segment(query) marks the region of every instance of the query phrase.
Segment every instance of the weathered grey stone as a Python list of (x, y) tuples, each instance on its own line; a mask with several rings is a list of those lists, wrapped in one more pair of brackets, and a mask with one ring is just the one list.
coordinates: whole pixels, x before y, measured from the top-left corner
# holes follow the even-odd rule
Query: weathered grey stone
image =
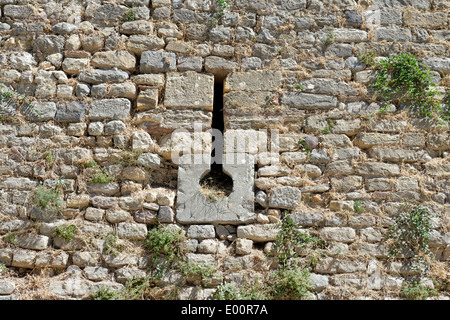
[(205, 70), (212, 73), (218, 81), (225, 79), (228, 74), (238, 69), (238, 64), (235, 62), (230, 61), (224, 58), (215, 56), (209, 56), (205, 58)]
[(200, 239), (206, 239), (215, 238), (215, 229), (213, 225), (190, 225), (187, 231), (187, 235), (189, 238)]
[(140, 72), (145, 73), (153, 73), (175, 71), (176, 69), (176, 55), (173, 53), (161, 51), (144, 51), (141, 56), (140, 65)]
[(53, 102), (33, 102), (31, 108), (32, 106), (32, 111), (28, 113), (26, 113), (26, 118), (31, 121), (40, 122), (51, 120), (55, 119), (56, 109), (56, 104)]
[(126, 222), (122, 222), (118, 224), (117, 231), (119, 237), (131, 240), (142, 240), (146, 238), (147, 234), (147, 228), (145, 224), (131, 223)]
[(117, 195), (120, 191), (120, 187), (118, 183), (107, 183), (101, 184), (91, 183), (87, 185), (87, 189), (88, 193), (95, 196), (96, 195), (110, 196)]
[(96, 68), (106, 69), (109, 68), (115, 68), (122, 69), (128, 71), (134, 71), (136, 67), (136, 60), (135, 56), (127, 51), (123, 50), (113, 50), (115, 51), (96, 52), (93, 56), (91, 61), (91, 65)]
[(146, 132), (133, 132), (132, 139), (132, 149), (135, 150), (149, 151), (153, 151), (154, 145), (154, 143), (150, 135)]
[(296, 207), (300, 203), (301, 199), (301, 192), (298, 188), (294, 187), (279, 187), (274, 189), (273, 189), (270, 195), (269, 202), (269, 207), (273, 208), (292, 209)]
[(30, 190), (36, 187), (38, 183), (27, 178), (16, 178), (12, 177), (4, 180), (0, 183), (0, 188), (3, 189), (11, 189), (26, 190)]
[(175, 215), (174, 212), (171, 207), (167, 206), (160, 206), (157, 218), (158, 222), (165, 223), (173, 223)]
[(428, 58), (426, 58), (422, 60), (423, 63), (428, 66), (431, 70), (435, 70), (440, 72), (444, 74), (449, 74), (450, 72), (450, 58), (432, 57)]
[(375, 39), (379, 41), (382, 40), (398, 42), (412, 41), (412, 35), (410, 30), (396, 26), (391, 26), (393, 27), (380, 27), (376, 29), (375, 34)]
[(86, 70), (81, 72), (78, 77), (78, 80), (86, 83), (93, 84), (98, 84), (110, 82), (122, 82), (128, 79), (130, 77), (126, 71), (114, 69), (94, 69), (92, 70)]
[(38, 36), (34, 43), (34, 51), (46, 55), (48, 55), (56, 53), (61, 53), (64, 49), (65, 39), (63, 36), (57, 35), (41, 35), (43, 36)]
[(361, 175), (368, 176), (398, 176), (400, 173), (400, 169), (398, 165), (378, 162), (367, 162), (360, 164), (357, 168), (357, 173)]
[(8, 4), (4, 6), (3, 10), (3, 14), (8, 17), (18, 19), (26, 19), (30, 17), (34, 12), (34, 8), (31, 4), (25, 5), (12, 5)]
[(418, 9), (426, 9), (424, 10), (430, 9), (431, 5), (429, 0), (373, 0), (372, 4), (381, 7), (379, 8), (390, 7), (406, 7), (410, 6), (414, 7)]
[(43, 235), (27, 234), (20, 234), (15, 237), (14, 242), (16, 245), (20, 247), (25, 249), (42, 250), (46, 249), (48, 245), (49, 239), (48, 237)]
[(22, 249), (17, 249), (13, 251), (13, 257), (11, 265), (12, 267), (27, 268), (31, 269), (34, 268), (34, 265), (36, 258), (37, 253), (35, 251)]
[(307, 109), (316, 109), (314, 108), (323, 109), (329, 109), (337, 107), (338, 101), (335, 96), (323, 95), (319, 94), (303, 93), (287, 92), (282, 95), (281, 102), (282, 104), (292, 108)]
[(104, 127), (104, 134), (107, 135), (114, 135), (119, 134), (126, 130), (126, 125), (120, 120), (115, 120), (108, 122)]
[(143, 153), (138, 157), (137, 162), (141, 165), (149, 169), (157, 169), (159, 168), (161, 164), (161, 160), (159, 155), (158, 154), (148, 153)]
[(239, 238), (237, 238), (235, 244), (235, 250), (236, 254), (241, 255), (247, 255), (251, 253), (253, 245), (253, 241), (249, 239)]
[(88, 107), (88, 103), (80, 101), (74, 101), (65, 105), (59, 105), (56, 111), (55, 120), (61, 122), (80, 122), (84, 120), (85, 112)]
[(107, 119), (112, 120), (126, 120), (130, 117), (131, 104), (129, 100), (124, 98), (117, 98), (115, 99), (106, 99), (96, 100), (93, 102), (89, 111), (89, 116), (90, 120), (103, 120)]
[(128, 21), (123, 23), (120, 27), (120, 32), (124, 34), (134, 35), (135, 34), (146, 34), (153, 33), (154, 29), (154, 26), (152, 21), (142, 20), (138, 20), (134, 21)]
[(128, 221), (131, 216), (129, 212), (124, 210), (107, 210), (105, 216), (107, 221), (111, 223), (116, 223)]
[(21, 71), (28, 70), (29, 70), (37, 65), (37, 62), (33, 55), (27, 52), (15, 52), (10, 55), (10, 60), (9, 58), (11, 68), (13, 68)]
[(225, 81), (224, 86), (224, 92), (235, 91), (275, 91), (281, 86), (282, 82), (282, 75), (280, 71), (252, 71), (248, 72), (234, 72), (228, 75)]
[(188, 155), (180, 157), (180, 164), (178, 172), (177, 215), (178, 222), (183, 223), (218, 223), (235, 224), (249, 222), (253, 220), (255, 216), (253, 212), (254, 202), (254, 195), (253, 191), (254, 179), (254, 161), (253, 156), (244, 154), (224, 154), (223, 165), (224, 172), (233, 178), (233, 190), (229, 196), (214, 202), (209, 201), (201, 192), (200, 187), (200, 180), (210, 169), (210, 159), (209, 155), (200, 155), (201, 159), (196, 161), (194, 156)]
[(15, 289), (15, 285), (14, 281), (7, 279), (1, 279), (0, 282), (0, 295), (8, 295), (13, 293)]
[(255, 224), (253, 225), (238, 226), (237, 231), (237, 237), (251, 240), (255, 242), (266, 242), (275, 240), (280, 229), (279, 225), (273, 224)]
[(78, 28), (77, 26), (71, 23), (64, 22), (60, 22), (52, 26), (52, 32), (53, 32), (60, 35), (65, 35), (70, 34), (76, 31)]
[(131, 35), (128, 40), (127, 45), (127, 49), (132, 52), (139, 56), (141, 56), (143, 52), (152, 50), (159, 50), (164, 48), (165, 44), (164, 40), (160, 38), (154, 36), (140, 35)]
[(213, 104), (214, 84), (214, 78), (209, 75), (199, 74), (192, 71), (187, 71), (182, 73), (170, 73), (167, 75), (165, 95), (164, 102), (164, 106), (174, 108), (178, 107), (181, 108), (199, 108), (212, 111)]
[(317, 79), (308, 79), (300, 81), (304, 92), (323, 94), (334, 95), (338, 94), (347, 95), (357, 95), (357, 90), (345, 82), (333, 79), (321, 79), (315, 78)]

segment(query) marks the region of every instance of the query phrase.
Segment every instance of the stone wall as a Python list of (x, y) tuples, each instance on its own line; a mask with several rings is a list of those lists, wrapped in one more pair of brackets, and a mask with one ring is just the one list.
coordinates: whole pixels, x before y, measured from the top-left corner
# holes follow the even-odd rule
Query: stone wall
[[(361, 58), (371, 53), (376, 62), (391, 54), (412, 53), (431, 69), (434, 83), (442, 94), (450, 83), (449, 14), (450, 4), (444, 0), (342, 0), (233, 0), (228, 8), (211, 0), (80, 0), (0, 0), (1, 18), (0, 81), (3, 85), (0, 133), (0, 267), (0, 299), (21, 299), (47, 297), (54, 299), (80, 299), (105, 286), (117, 290), (133, 277), (146, 277), (151, 253), (142, 245), (150, 229), (159, 223), (184, 231), (188, 237), (189, 261), (215, 265), (218, 277), (203, 283), (174, 271), (168, 273), (155, 285), (163, 289), (175, 284), (179, 289), (177, 299), (207, 299), (221, 283), (242, 284), (244, 279), (255, 279), (276, 269), (270, 251), (284, 217), (289, 213), (298, 226), (325, 241), (327, 246), (302, 258), (317, 260), (310, 265), (314, 299), (397, 299), (404, 280), (416, 273), (406, 257), (390, 259), (386, 234), (406, 204), (421, 204), (432, 216), (429, 244), (435, 258), (422, 284), (439, 290), (438, 299), (448, 299), (450, 270), (450, 124), (419, 118), (401, 105), (391, 105), (384, 113), (370, 86), (378, 71)], [(223, 84), (224, 142), (246, 138), (247, 144), (225, 148), (225, 154), (245, 154), (246, 166), (223, 167), (233, 179), (234, 192), (217, 203), (200, 193), (199, 179), (209, 171), (209, 164), (198, 166), (175, 162), (173, 155), (211, 154), (211, 126), (214, 108), (214, 84)], [(63, 189), (62, 210), (49, 210), (37, 207), (36, 192)], [(76, 225), (75, 237), (69, 241), (55, 231)], [(111, 236), (119, 242), (121, 251), (114, 253), (105, 249)], [(191, 143), (196, 136), (201, 140), (199, 146)]]

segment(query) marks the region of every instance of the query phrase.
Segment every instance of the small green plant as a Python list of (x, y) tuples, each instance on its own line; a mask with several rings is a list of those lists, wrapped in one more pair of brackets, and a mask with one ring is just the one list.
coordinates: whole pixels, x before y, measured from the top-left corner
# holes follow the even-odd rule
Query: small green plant
[(45, 159), (46, 162), (48, 166), (51, 166), (53, 164), (54, 158), (52, 153), (49, 149), (48, 151), (46, 151), (42, 154), (42, 158)]
[(106, 168), (102, 168), (101, 170), (96, 170), (93, 174), (90, 180), (91, 183), (100, 184), (105, 184), (110, 182), (114, 180), (114, 179), (108, 172)]
[(309, 299), (312, 288), (312, 283), (310, 279), (310, 273), (308, 268), (303, 269), (297, 268), (292, 269), (284, 269), (279, 271), (275, 276), (273, 280), (272, 291), (272, 297), (277, 300), (305, 300)]
[(91, 168), (98, 169), (99, 167), (96, 161), (94, 160), (90, 160), (88, 161), (83, 163), (80, 165), (84, 168)]
[(218, 300), (242, 300), (242, 298), (240, 290), (233, 284), (228, 282), (225, 282), (220, 285), (217, 288), (213, 295), (213, 299)]
[[(158, 266), (165, 269), (174, 266), (181, 261), (183, 261), (187, 252), (187, 248), (185, 242), (187, 239), (181, 230), (175, 230), (161, 225), (157, 225), (149, 230), (146, 238), (144, 241), (144, 247), (152, 253), (152, 267), (157, 267)], [(160, 262), (161, 258), (165, 260), (165, 264), (161, 265)]]
[(370, 50), (360, 55), (359, 54), (358, 59), (362, 62), (368, 67), (376, 66), (375, 65), (375, 61), (374, 61), (377, 56), (377, 54), (372, 50)]
[(130, 8), (130, 9), (127, 10), (125, 14), (125, 20), (128, 21), (133, 21), (137, 18), (136, 17), (134, 10)]
[(334, 43), (335, 39), (335, 34), (333, 28), (328, 28), (328, 30), (325, 38), (324, 43), (326, 47)]
[(332, 129), (334, 128), (335, 124), (333, 120), (332, 119), (328, 119), (327, 122), (328, 123), (326, 127), (322, 130), (320, 130), (320, 133), (323, 134), (330, 134)]
[(217, 15), (218, 13), (221, 17), (225, 12), (225, 11), (230, 5), (230, 0), (217, 0), (218, 8)]
[(11, 244), (14, 245), (15, 243), (16, 237), (18, 233), (16, 232), (11, 232), (6, 235), (6, 237), (7, 241)]
[(178, 266), (182, 273), (187, 277), (198, 277), (203, 281), (209, 281), (213, 278), (217, 271), (216, 267), (210, 264), (200, 263), (196, 263), (189, 260), (187, 261), (180, 262)]
[(120, 292), (117, 290), (112, 289), (105, 286), (103, 286), (91, 294), (91, 299), (96, 300), (121, 300)]
[(438, 294), (437, 290), (428, 288), (416, 281), (411, 282), (413, 283), (404, 282), (402, 286), (402, 288), (400, 292), (400, 296), (408, 300), (426, 300), (429, 296), (433, 296)]
[(303, 85), (302, 85), (298, 83), (297, 83), (293, 85), (292, 88), (297, 91), (303, 91), (304, 89)]
[(119, 154), (119, 157), (116, 162), (125, 166), (138, 166), (139, 164), (137, 160), (142, 154), (144, 152), (141, 150), (135, 150), (131, 151), (124, 151)]
[(298, 142), (298, 143), (300, 146), (302, 151), (306, 153), (307, 155), (308, 162), (310, 160), (311, 156), (311, 151), (308, 147), (305, 140), (304, 139), (300, 139)]
[(357, 200), (354, 202), (354, 206), (353, 206), (355, 213), (360, 214), (363, 212), (364, 212), (364, 208), (363, 203), (361, 200)]
[(436, 86), (431, 80), (431, 74), (429, 68), (425, 65), (417, 60), (412, 54), (403, 54), (390, 56), (377, 64), (378, 70), (376, 81), (372, 86), (386, 104), (407, 103), (419, 116), (427, 118), (438, 118), (442, 120), (441, 114), (443, 107), (436, 97), (438, 92)]
[(297, 249), (300, 247), (306, 247), (308, 244), (313, 242), (313, 238), (305, 232), (299, 230), (298, 225), (286, 214), (282, 221), (281, 228), (277, 235), (276, 239), (274, 243), (272, 254), (275, 254), (278, 260), (278, 264), (279, 268), (284, 269), (294, 267), (296, 268), (297, 258), (298, 258)]
[(0, 264), (0, 275), (5, 274), (7, 271), (8, 270), (5, 264), (1, 263)]
[(425, 208), (417, 206), (412, 208), (407, 208), (407, 212), (402, 212), (396, 219), (393, 225), (387, 235), (393, 242), (390, 253), (391, 258), (398, 256), (400, 254), (410, 258), (413, 264), (413, 268), (421, 273), (425, 272), (427, 264), (425, 258), (432, 258), (432, 254), (429, 248), (429, 238), (431, 231), (431, 217)]
[[(48, 212), (59, 212), (63, 208), (64, 204), (62, 186), (58, 181), (54, 185), (50, 185), (42, 183), (35, 189), (34, 194), (33, 200), (35, 205), (42, 210)], [(62, 180), (59, 182), (64, 183)]]
[(58, 227), (57, 227), (53, 233), (53, 237), (57, 237), (62, 239), (68, 242), (72, 241), (76, 234), (78, 229), (77, 228), (75, 225), (62, 225)]

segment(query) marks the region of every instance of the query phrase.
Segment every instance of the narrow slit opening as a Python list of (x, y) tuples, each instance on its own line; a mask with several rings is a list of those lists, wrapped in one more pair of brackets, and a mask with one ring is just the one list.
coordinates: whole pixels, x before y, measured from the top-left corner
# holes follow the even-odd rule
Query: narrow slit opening
[[(223, 170), (222, 162), (223, 150), (223, 139), (217, 140), (213, 137), (211, 155), (211, 171), (201, 179), (200, 184), (202, 189), (202, 193), (208, 198), (213, 201), (216, 201), (222, 198), (228, 197), (231, 193), (233, 189), (233, 180)], [(224, 92), (223, 87), (223, 83), (216, 81), (214, 87), (214, 98), (212, 122), (212, 129), (215, 129), (221, 132), (223, 138), (224, 128), (224, 123), (223, 98)]]

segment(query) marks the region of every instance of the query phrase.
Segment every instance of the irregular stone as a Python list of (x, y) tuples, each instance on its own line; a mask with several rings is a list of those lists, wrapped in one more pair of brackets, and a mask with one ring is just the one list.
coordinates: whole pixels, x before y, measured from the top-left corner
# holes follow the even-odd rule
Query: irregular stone
[(239, 238), (235, 240), (235, 250), (236, 254), (241, 255), (247, 255), (251, 253), (253, 245), (253, 241), (249, 239)]
[(122, 238), (132, 240), (142, 240), (146, 238), (147, 234), (147, 228), (145, 224), (131, 223), (126, 222), (122, 222), (118, 224), (117, 231), (119, 237)]
[(10, 55), (9, 59), (11, 68), (13, 68), (19, 70), (19, 71), (30, 70), (37, 65), (37, 62), (33, 55), (27, 52), (15, 52)]
[(133, 132), (132, 139), (132, 150), (141, 150), (145, 152), (146, 151), (153, 151), (154, 145), (154, 143), (150, 135), (146, 132)]
[(314, 109), (328, 109), (335, 108), (338, 103), (337, 97), (334, 96), (304, 93), (286, 92), (282, 95), (281, 102), (282, 104), (292, 108), (307, 109), (307, 110)]
[(375, 39), (378, 41), (387, 40), (385, 41), (402, 42), (411, 41), (412, 39), (412, 35), (410, 30), (405, 28), (403, 28), (396, 26), (393, 26), (389, 27), (380, 27), (376, 29), (375, 34)]
[(296, 207), (300, 203), (301, 199), (301, 192), (298, 188), (294, 187), (279, 187), (274, 189), (273, 189), (270, 195), (269, 202), (269, 207), (273, 208), (292, 209)]
[(357, 168), (357, 173), (364, 176), (396, 176), (400, 175), (400, 169), (398, 165), (378, 162), (367, 162), (360, 164)]
[(42, 250), (46, 249), (48, 245), (49, 239), (47, 236), (31, 234), (20, 234), (15, 237), (14, 242), (16, 245), (20, 247), (25, 249)]
[(107, 210), (105, 216), (107, 221), (111, 223), (115, 223), (124, 222), (128, 220), (131, 216), (129, 212), (122, 210)]
[(138, 164), (139, 164), (149, 169), (156, 169), (160, 168), (161, 162), (160, 156), (156, 154), (150, 153), (144, 153), (140, 155), (137, 160)]
[(7, 178), (0, 183), (0, 188), (3, 189), (11, 189), (26, 190), (30, 190), (34, 189), (37, 185), (38, 183), (27, 178)]
[(228, 74), (238, 69), (238, 64), (235, 62), (230, 61), (224, 58), (215, 56), (209, 56), (205, 58), (205, 69), (207, 72), (211, 72), (217, 80), (218, 81), (225, 79)]
[(197, 239), (210, 239), (215, 238), (215, 229), (213, 225), (190, 225), (187, 231), (187, 237)]
[(8, 295), (13, 293), (15, 289), (15, 284), (12, 280), (6, 279), (1, 279), (0, 282), (0, 295)]
[(209, 75), (199, 74), (192, 71), (187, 71), (182, 73), (170, 73), (167, 75), (166, 86), (164, 101), (164, 106), (174, 108), (174, 107), (189, 108), (200, 108), (212, 111), (213, 105), (214, 83), (214, 78)]
[(92, 70), (86, 70), (81, 72), (78, 77), (79, 81), (91, 84), (98, 84), (110, 82), (122, 82), (128, 79), (130, 77), (126, 71), (114, 69), (94, 69)]
[(26, 118), (30, 121), (41, 122), (45, 121), (52, 120), (55, 118), (56, 110), (57, 112), (56, 105), (54, 102), (34, 102), (33, 101), (32, 106), (33, 111), (29, 113), (26, 114)]
[(96, 68), (106, 69), (109, 68), (117, 68), (129, 71), (134, 71), (136, 67), (136, 60), (135, 56), (127, 51), (121, 50), (113, 50), (115, 51), (96, 52), (93, 56), (91, 61), (91, 65)]
[(38, 36), (33, 45), (33, 50), (38, 53), (44, 55), (49, 55), (57, 53), (61, 53), (64, 49), (65, 40), (64, 36), (58, 35), (40, 35), (42, 36)]
[(357, 95), (357, 90), (345, 82), (333, 79), (321, 79), (317, 78), (315, 79), (306, 79), (299, 82), (303, 86), (303, 91), (309, 93), (323, 94), (334, 95), (338, 94), (345, 95)]
[(173, 223), (174, 221), (175, 215), (171, 207), (167, 206), (160, 206), (157, 218), (158, 222), (163, 223)]
[(165, 45), (165, 43), (163, 39), (157, 37), (144, 35), (131, 35), (127, 42), (127, 49), (132, 52), (139, 56), (140, 56), (146, 51), (153, 51), (163, 49)]
[(58, 106), (56, 111), (55, 120), (61, 122), (80, 122), (84, 120), (85, 112), (88, 107), (88, 103), (80, 101), (74, 101), (67, 104)]
[(276, 91), (282, 84), (282, 75), (280, 71), (251, 71), (249, 72), (234, 72), (228, 75), (225, 81), (224, 86), (224, 92), (235, 91)]
[(103, 120), (107, 119), (112, 120), (126, 120), (130, 117), (131, 104), (129, 100), (124, 98), (118, 98), (114, 99), (105, 99), (97, 100), (93, 101), (91, 107), (89, 111), (89, 116), (90, 120)]
[(142, 20), (137, 20), (133, 21), (128, 21), (123, 23), (120, 27), (120, 32), (124, 34), (132, 35), (137, 34), (146, 34), (153, 33), (154, 29), (154, 26), (152, 21)]
[(13, 251), (13, 257), (11, 265), (12, 267), (25, 268), (31, 269), (34, 268), (34, 265), (37, 253), (35, 251), (18, 249)]
[(38, 268), (57, 268), (59, 269), (66, 268), (69, 258), (69, 254), (65, 252), (59, 252), (55, 253), (43, 251), (42, 251), (38, 253), (36, 258), (35, 265)]
[(176, 55), (173, 53), (161, 51), (144, 51), (141, 56), (140, 65), (140, 73), (150, 73), (167, 72), (176, 70)]
[(266, 242), (275, 240), (280, 229), (279, 225), (271, 224), (255, 224), (253, 225), (246, 225), (237, 227), (237, 237), (251, 240), (255, 242)]

